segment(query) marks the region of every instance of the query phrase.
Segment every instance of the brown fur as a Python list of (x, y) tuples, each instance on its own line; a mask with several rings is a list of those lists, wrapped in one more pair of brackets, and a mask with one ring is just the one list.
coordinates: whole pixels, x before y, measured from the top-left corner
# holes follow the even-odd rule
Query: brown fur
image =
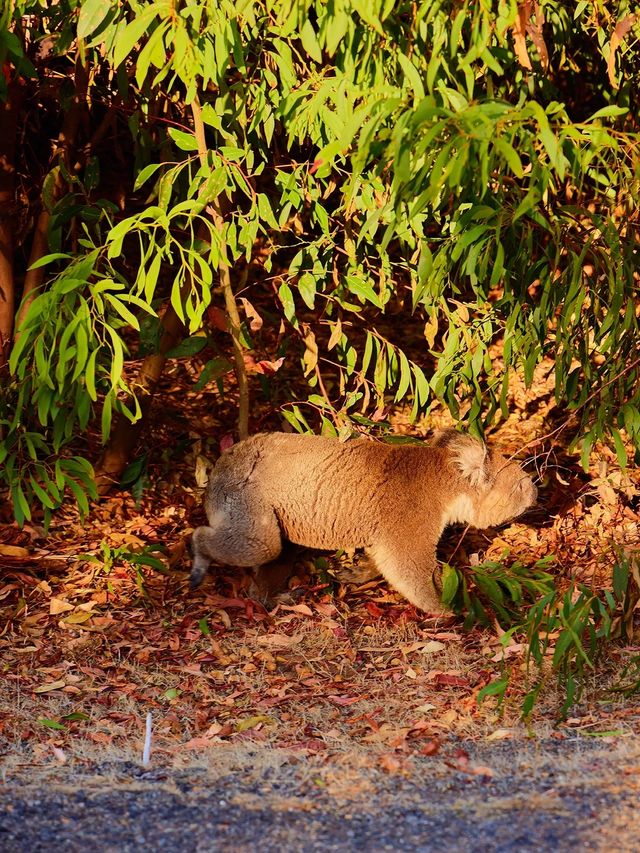
[(413, 604), (430, 613), (443, 612), (434, 581), (437, 542), (447, 524), (459, 522), (485, 527), (500, 524), (518, 515), (534, 503), (538, 490), (516, 462), (510, 462), (472, 437), (449, 430), (441, 433), (431, 445), (393, 445), (358, 439), (343, 443), (334, 438), (278, 433), (257, 435), (232, 447), (217, 462), (205, 493), (205, 506), (210, 526), (195, 529), (192, 540), (194, 558), (191, 580), (195, 587), (202, 580), (211, 560), (235, 566), (262, 566), (279, 558), (284, 540), (311, 548), (330, 549), (363, 547), (378, 571)]

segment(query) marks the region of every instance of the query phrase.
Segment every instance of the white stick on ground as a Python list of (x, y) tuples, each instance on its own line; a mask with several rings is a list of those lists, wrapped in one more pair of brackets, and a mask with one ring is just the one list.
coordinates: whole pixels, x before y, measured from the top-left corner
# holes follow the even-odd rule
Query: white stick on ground
[(146, 730), (142, 761), (143, 766), (147, 766), (150, 761), (152, 734), (152, 715), (150, 711), (146, 718)]

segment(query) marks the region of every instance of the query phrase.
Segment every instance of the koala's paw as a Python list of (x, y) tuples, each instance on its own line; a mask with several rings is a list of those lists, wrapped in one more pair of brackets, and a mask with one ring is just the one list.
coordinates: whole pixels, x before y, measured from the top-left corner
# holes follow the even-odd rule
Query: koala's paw
[(191, 570), (189, 579), (190, 589), (193, 590), (197, 589), (201, 584), (207, 572), (207, 566), (199, 566), (194, 564)]

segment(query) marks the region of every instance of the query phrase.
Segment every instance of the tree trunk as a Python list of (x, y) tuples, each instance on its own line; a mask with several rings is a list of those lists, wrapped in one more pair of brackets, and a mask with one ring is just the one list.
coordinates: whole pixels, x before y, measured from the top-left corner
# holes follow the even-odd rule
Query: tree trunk
[(131, 457), (140, 438), (141, 431), (145, 425), (155, 389), (163, 371), (167, 352), (178, 344), (183, 334), (183, 323), (169, 303), (161, 321), (163, 330), (159, 344), (159, 351), (146, 357), (143, 361), (136, 383), (140, 395), (141, 417), (133, 424), (122, 414), (117, 415), (109, 440), (95, 470), (95, 479), (99, 494), (105, 494), (120, 477)]
[[(75, 68), (75, 96), (64, 118), (58, 141), (55, 158), (62, 158), (69, 172), (74, 170), (74, 151), (82, 117), (87, 108), (88, 70), (81, 60), (78, 53)], [(48, 210), (42, 209), (38, 217), (34, 232), (22, 297), (16, 320), (16, 341), (19, 336), (19, 328), (44, 279), (45, 267), (31, 269), (32, 265), (48, 253), (48, 229), (51, 215)], [(54, 202), (61, 198), (67, 186), (62, 173), (58, 170), (52, 191)]]
[(15, 288), (13, 266), (14, 234), (14, 224), (16, 216), (15, 183), (15, 158), (19, 104), (22, 98), (22, 88), (19, 82), (15, 81), (9, 84), (9, 96), (6, 103), (0, 103), (0, 367), (6, 363), (9, 355), (13, 331), (15, 302)]

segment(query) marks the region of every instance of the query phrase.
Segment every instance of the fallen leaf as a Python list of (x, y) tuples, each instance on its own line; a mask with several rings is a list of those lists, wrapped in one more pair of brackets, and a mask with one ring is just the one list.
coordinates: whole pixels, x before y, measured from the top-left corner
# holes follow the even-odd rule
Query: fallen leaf
[(256, 715), (242, 720), (236, 724), (235, 731), (238, 733), (251, 729), (253, 729), (262, 724), (271, 725), (275, 725), (275, 720), (271, 717), (264, 715)]
[(0, 544), (0, 555), (20, 559), (27, 559), (30, 555), (29, 550), (21, 546), (5, 545)]
[(440, 751), (441, 742), (436, 739), (430, 739), (420, 748), (420, 754), (427, 756), (431, 756), (436, 754)]
[(81, 624), (91, 619), (93, 614), (91, 612), (81, 611), (77, 611), (64, 618), (62, 621), (66, 624)]
[(222, 436), (219, 445), (221, 454), (230, 448), (234, 443), (234, 438), (232, 434), (229, 433)]
[(74, 606), (68, 602), (61, 599), (55, 598), (50, 598), (49, 615), (57, 615), (61, 613), (69, 611), (74, 609)]
[(379, 757), (379, 762), (382, 769), (389, 773), (395, 774), (402, 771), (403, 767), (402, 762), (392, 753), (384, 753)]
[(286, 648), (297, 644), (301, 641), (303, 634), (298, 634), (289, 635), (283, 634), (267, 634), (256, 638), (256, 642), (261, 645), (280, 648)]
[(481, 776), (491, 778), (495, 775), (495, 773), (492, 768), (482, 765), (470, 765), (467, 770), (467, 772), (473, 775)]
[(313, 616), (313, 612), (309, 606), (305, 604), (298, 604), (294, 605), (280, 605), (280, 609), (287, 611), (298, 613), (307, 616)]
[(67, 757), (64, 751), (58, 747), (54, 746), (53, 745), (52, 750), (53, 754), (57, 762), (62, 765), (67, 762)]
[(431, 711), (436, 709), (436, 705), (430, 703), (426, 703), (417, 707), (415, 710), (422, 713), (427, 713)]
[(420, 650), (423, 654), (429, 654), (443, 650), (446, 648), (446, 644), (436, 640), (431, 640), (424, 644)]
[(350, 697), (334, 694), (328, 696), (328, 698), (336, 704), (340, 706), (348, 706), (356, 703), (360, 701), (363, 697)]
[(59, 690), (65, 687), (66, 683), (64, 680), (57, 680), (57, 681), (46, 683), (38, 687), (34, 688), (34, 693), (41, 693), (50, 692), (55, 690)]
[(506, 739), (512, 739), (515, 735), (513, 729), (499, 728), (486, 737), (486, 741), (492, 741)]

